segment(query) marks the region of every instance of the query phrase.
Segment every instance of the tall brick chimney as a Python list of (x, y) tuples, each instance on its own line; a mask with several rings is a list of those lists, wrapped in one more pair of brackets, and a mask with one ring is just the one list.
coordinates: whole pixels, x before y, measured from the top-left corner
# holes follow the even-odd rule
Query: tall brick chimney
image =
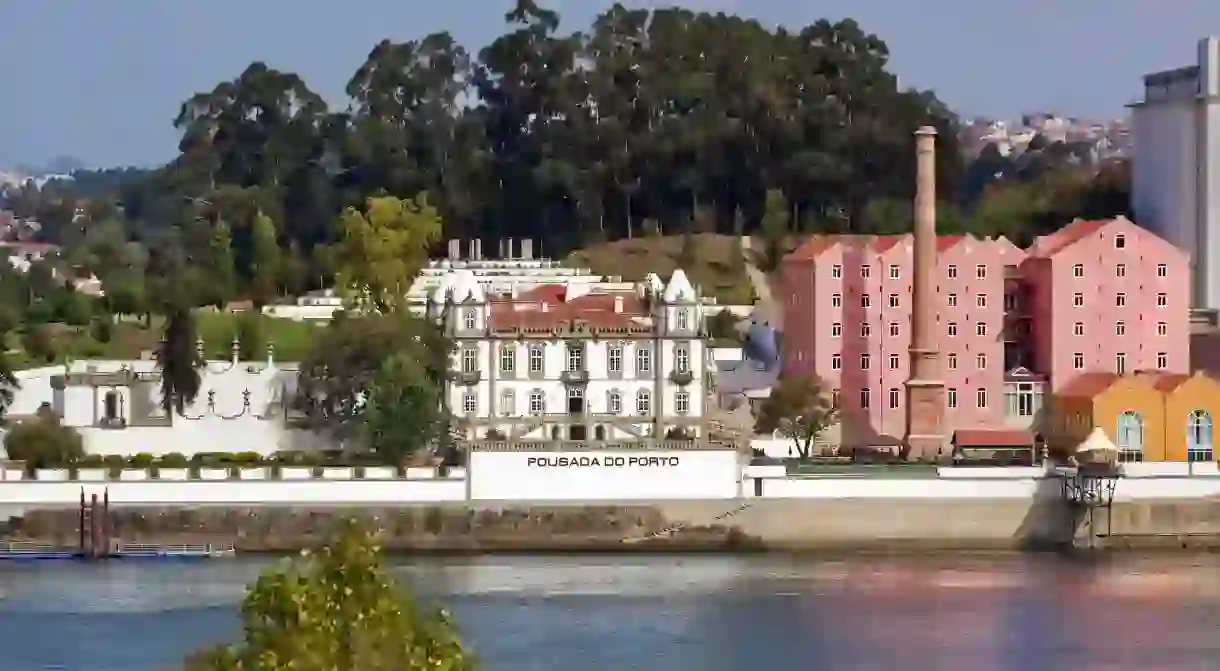
[(913, 308), (911, 317), (910, 362), (910, 377), (906, 383), (906, 434), (903, 441), (909, 458), (937, 458), (946, 444), (944, 423), (945, 413), (944, 385), (938, 348), (937, 319), (937, 266), (935, 128), (926, 126), (916, 131), (917, 179), (914, 209)]

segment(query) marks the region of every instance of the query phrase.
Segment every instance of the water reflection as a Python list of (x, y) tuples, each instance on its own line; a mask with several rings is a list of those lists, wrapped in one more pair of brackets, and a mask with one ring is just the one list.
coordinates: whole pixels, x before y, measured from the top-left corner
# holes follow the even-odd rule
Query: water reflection
[[(1051, 557), (859, 558), (819, 561), (793, 558), (663, 557), (506, 558), (415, 562), (401, 568), (424, 598), (449, 603), (490, 671), (557, 671), (600, 668), (723, 671), (790, 668), (1018, 671), (1064, 668), (1082, 671), (1215, 669), (1220, 650), (1213, 633), (1220, 624), (1220, 557), (1162, 555), (1076, 562)], [(137, 563), (0, 565), (0, 647), (9, 652), (3, 668), (18, 671), (46, 668), (131, 671), (166, 667), (197, 646), (232, 636), (236, 630), (235, 605), (264, 562), (237, 560), (188, 564)]]

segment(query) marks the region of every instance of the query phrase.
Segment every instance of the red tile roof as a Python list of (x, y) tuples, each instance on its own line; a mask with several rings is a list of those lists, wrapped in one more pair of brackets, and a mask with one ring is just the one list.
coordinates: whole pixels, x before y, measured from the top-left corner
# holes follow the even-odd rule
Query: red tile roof
[(1110, 388), (1116, 382), (1120, 379), (1119, 375), (1113, 373), (1091, 372), (1078, 375), (1070, 381), (1059, 391), (1058, 395), (1069, 398), (1093, 398)]
[(1105, 220), (1088, 220), (1076, 219), (1063, 228), (1051, 234), (1037, 238), (1029, 251), (1032, 257), (1048, 258), (1065, 249), (1069, 246), (1089, 236), (1094, 234), (1115, 221), (1111, 219)]
[[(876, 235), (836, 234), (832, 235), (816, 234), (811, 236), (795, 250), (785, 257), (784, 261), (812, 261), (825, 252), (842, 243), (853, 243), (861, 245), (879, 254), (883, 253), (913, 238), (913, 234), (889, 235)], [(937, 240), (937, 248), (939, 252), (947, 251), (970, 236), (966, 235), (940, 235)]]
[(958, 446), (987, 447), (1028, 447), (1033, 445), (1033, 436), (1030, 431), (1021, 429), (964, 429), (955, 431), (953, 438), (953, 443)]
[[(646, 316), (647, 312), (644, 305), (634, 293), (622, 292), (597, 292), (583, 295), (567, 301), (520, 297), (492, 304), (491, 325), (494, 330), (513, 327), (532, 330), (547, 330), (578, 319), (595, 328), (622, 328), (641, 325), (634, 318)], [(615, 312), (615, 298), (622, 298), (622, 312)]]

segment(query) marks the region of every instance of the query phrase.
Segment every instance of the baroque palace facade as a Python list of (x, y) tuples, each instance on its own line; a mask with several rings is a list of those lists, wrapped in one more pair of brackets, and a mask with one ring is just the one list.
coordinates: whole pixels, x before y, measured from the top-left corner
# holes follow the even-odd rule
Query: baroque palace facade
[(434, 290), (429, 300), (429, 315), (440, 321), (456, 345), (444, 395), (465, 439), (501, 438), (512, 440), (630, 440), (678, 435), (693, 437), (705, 435), (704, 414), (711, 383), (710, 355), (700, 294), (679, 268), (666, 284), (653, 274), (630, 290), (574, 285), (541, 286), (516, 294), (489, 295), (473, 272), (459, 270)]

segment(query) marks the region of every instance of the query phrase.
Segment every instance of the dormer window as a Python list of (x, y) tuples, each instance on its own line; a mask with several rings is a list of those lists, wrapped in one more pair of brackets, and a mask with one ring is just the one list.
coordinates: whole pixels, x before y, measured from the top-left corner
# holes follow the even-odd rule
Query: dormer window
[(1125, 249), (1125, 236), (1121, 234), (1114, 236), (1114, 247), (1117, 249)]
[(476, 327), (476, 311), (473, 309), (464, 310), (464, 328), (467, 330), (474, 330)]
[(689, 328), (689, 317), (687, 309), (681, 309), (677, 311), (677, 329), (685, 330)]

